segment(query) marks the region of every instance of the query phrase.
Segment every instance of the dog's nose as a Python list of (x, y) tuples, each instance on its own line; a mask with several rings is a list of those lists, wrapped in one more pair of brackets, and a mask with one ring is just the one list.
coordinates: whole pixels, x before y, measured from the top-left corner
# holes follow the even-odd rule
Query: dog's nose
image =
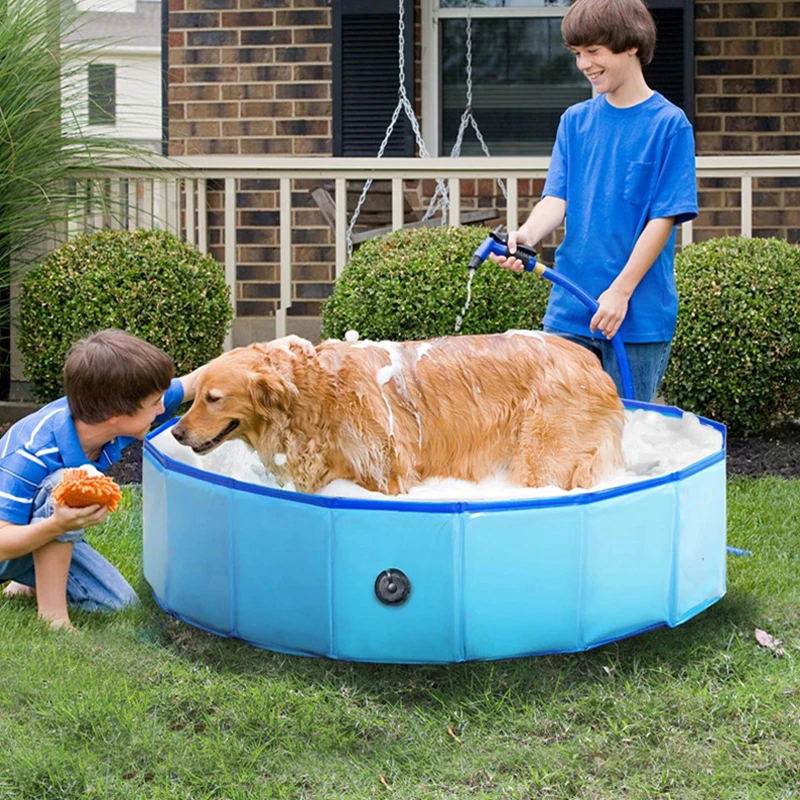
[(172, 428), (172, 435), (178, 442), (182, 443), (185, 438), (186, 434), (185, 428), (179, 425), (177, 425)]

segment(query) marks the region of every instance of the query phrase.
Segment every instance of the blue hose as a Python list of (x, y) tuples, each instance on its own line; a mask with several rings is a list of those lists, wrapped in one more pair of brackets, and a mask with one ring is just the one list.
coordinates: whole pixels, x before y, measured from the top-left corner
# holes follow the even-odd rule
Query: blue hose
[[(537, 276), (546, 278), (552, 282), (568, 290), (594, 314), (599, 307), (598, 302), (580, 287), (556, 271), (541, 264), (537, 264), (537, 255), (534, 249), (518, 243), (516, 252), (512, 255), (521, 261), (526, 271), (533, 271)], [(504, 257), (508, 257), (507, 239), (502, 232), (502, 224), (487, 237), (476, 251), (469, 265), (470, 270), (476, 270), (491, 253)], [(622, 394), (623, 399), (635, 399), (631, 370), (624, 343), (617, 335), (610, 339), (617, 359), (623, 389)]]
[[(599, 307), (599, 303), (581, 288), (555, 270), (540, 264), (536, 266), (535, 272), (569, 291), (594, 314)], [(616, 334), (610, 340), (617, 358), (623, 389), (622, 396), (626, 399), (635, 399), (631, 370), (624, 343)]]

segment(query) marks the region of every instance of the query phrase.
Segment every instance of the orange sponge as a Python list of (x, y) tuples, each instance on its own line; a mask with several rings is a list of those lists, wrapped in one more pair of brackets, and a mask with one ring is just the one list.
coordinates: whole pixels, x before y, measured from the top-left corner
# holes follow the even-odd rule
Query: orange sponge
[(110, 512), (116, 511), (121, 495), (120, 489), (114, 480), (108, 476), (101, 473), (91, 474), (86, 470), (79, 468), (65, 469), (62, 479), (53, 490), (52, 497), (58, 503), (72, 507), (84, 507), (96, 504), (107, 505)]

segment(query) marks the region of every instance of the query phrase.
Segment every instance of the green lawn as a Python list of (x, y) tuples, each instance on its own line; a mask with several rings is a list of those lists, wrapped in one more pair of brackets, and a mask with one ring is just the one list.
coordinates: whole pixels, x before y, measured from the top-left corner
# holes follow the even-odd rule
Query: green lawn
[[(764, 480), (729, 482), (729, 543), (754, 550), (752, 556), (728, 559), (728, 594), (722, 601), (679, 628), (659, 630), (581, 654), (433, 667), (350, 664), (276, 654), (203, 633), (169, 618), (154, 605), (141, 574), (141, 503), (138, 491), (127, 490), (123, 509), (92, 536), (93, 543), (121, 567), (145, 600), (140, 607), (113, 616), (72, 614), (81, 634), (52, 633), (37, 621), (32, 600), (0, 600), (0, 798), (414, 798), (800, 798), (800, 683), (797, 672), (800, 636), (800, 481)], [(783, 640), (783, 659), (755, 642), (756, 626)]]

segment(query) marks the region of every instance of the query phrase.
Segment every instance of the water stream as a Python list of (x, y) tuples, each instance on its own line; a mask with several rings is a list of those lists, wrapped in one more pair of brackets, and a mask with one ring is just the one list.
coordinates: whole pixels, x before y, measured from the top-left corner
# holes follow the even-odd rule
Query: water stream
[(460, 314), (457, 316), (454, 331), (454, 333), (458, 333), (460, 330), (471, 301), (471, 288), (474, 277), (476, 273), (476, 269), (470, 269), (469, 273), (467, 289), (467, 297), (466, 302)]

